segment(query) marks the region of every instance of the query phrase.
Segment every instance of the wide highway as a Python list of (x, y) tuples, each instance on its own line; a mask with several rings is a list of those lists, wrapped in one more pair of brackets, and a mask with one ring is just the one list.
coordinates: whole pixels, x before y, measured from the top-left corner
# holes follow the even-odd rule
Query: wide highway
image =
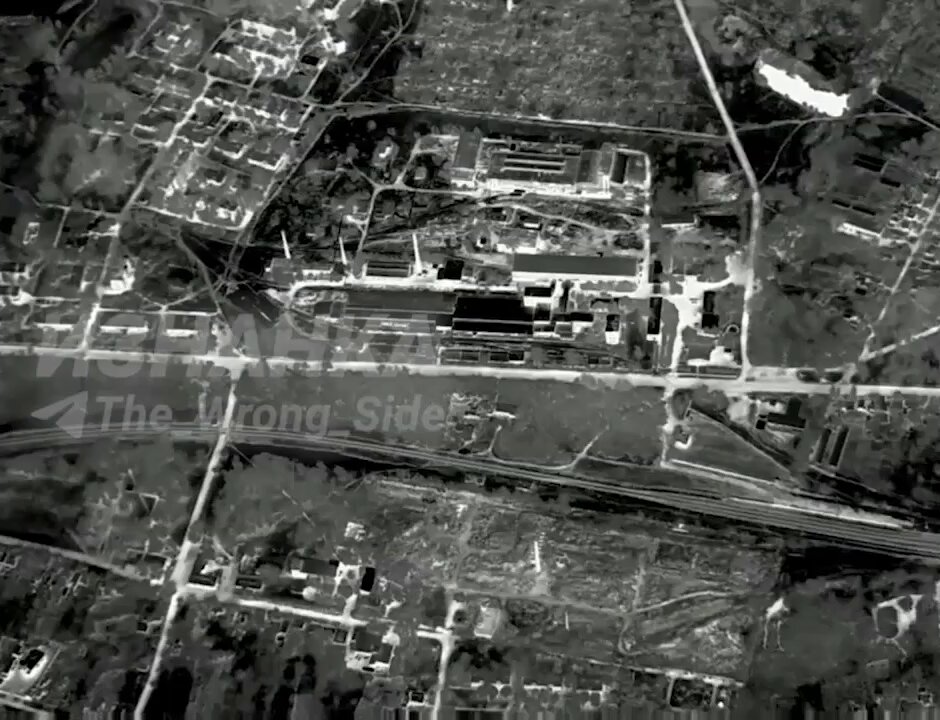
[[(389, 445), (349, 438), (316, 436), (235, 426), (230, 433), (232, 443), (287, 449), (318, 449), (427, 464), (429, 468), (446, 468), (532, 483), (567, 487), (660, 505), (667, 508), (782, 531), (800, 533), (846, 546), (875, 551), (928, 563), (940, 562), (940, 534), (920, 531), (890, 518), (819, 505), (814, 507), (778, 501), (721, 497), (718, 493), (678, 490), (661, 490), (573, 474), (559, 474), (519, 464), (487, 460), (411, 447)], [(0, 438), (0, 454), (83, 444), (113, 436), (125, 441), (144, 441), (158, 432), (147, 428), (119, 432), (93, 427), (14, 431)], [(179, 423), (166, 430), (177, 439), (212, 442), (219, 432), (203, 425)], [(82, 436), (78, 440), (67, 432), (71, 431)]]

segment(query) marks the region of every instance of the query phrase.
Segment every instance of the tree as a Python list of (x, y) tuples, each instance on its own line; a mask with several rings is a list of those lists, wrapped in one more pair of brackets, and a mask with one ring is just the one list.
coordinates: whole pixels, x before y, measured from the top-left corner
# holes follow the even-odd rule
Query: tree
[(136, 177), (135, 160), (131, 148), (112, 138), (92, 138), (81, 138), (73, 151), (65, 178), (63, 180), (63, 191), (68, 197), (83, 192), (89, 192), (112, 201), (122, 198), (132, 185)]
[(760, 286), (749, 309), (761, 322), (752, 326), (749, 348), (754, 363), (821, 366), (840, 364), (858, 358), (867, 330), (863, 321), (871, 320), (880, 308), (876, 285), (883, 282), (883, 263), (876, 246), (836, 232), (828, 206), (818, 201), (810, 201), (780, 210), (765, 227), (755, 269)]
[(724, 415), (729, 406), (729, 399), (721, 390), (711, 390), (704, 385), (693, 387), (691, 400), (692, 406), (710, 415), (717, 416)]
[(174, 444), (169, 435), (159, 435), (151, 442), (128, 445), (114, 441), (97, 443), (87, 448), (80, 458), (75, 470), (86, 480), (83, 484), (84, 502), (80, 505), (81, 517), (75, 528), (78, 536), (89, 551), (125, 554), (132, 548), (142, 548), (149, 552), (170, 555), (176, 551), (182, 529), (188, 524), (191, 503), (205, 473), (207, 454), (204, 449), (191, 451)]
[(510, 676), (511, 650), (494, 644), (488, 641), (476, 639), (461, 640), (454, 649), (449, 659), (448, 674), (451, 684), (458, 687), (480, 679), (485, 683), (490, 682), (507, 682)]
[(440, 587), (436, 587), (423, 595), (421, 603), (424, 621), (433, 627), (442, 627), (446, 619), (448, 603), (444, 588)]
[(69, 546), (74, 544), (69, 535), (75, 528), (81, 512), (82, 473), (59, 454), (44, 452), (38, 452), (12, 458), (5, 462), (2, 487), (0, 491), (0, 533), (23, 538), (49, 541)]
[[(59, 34), (49, 22), (18, 28), (20, 35), (9, 39), (0, 32), (0, 47), (6, 63), (0, 73), (0, 107), (7, 106), (0, 122), (0, 150), (6, 159), (4, 179), (32, 191), (42, 190), (42, 199), (69, 202), (75, 189), (63, 181), (68, 172), (72, 155), (77, 153), (79, 163), (102, 162), (110, 166), (97, 177), (106, 197), (113, 194), (114, 177), (125, 178), (136, 171), (132, 156), (125, 152), (111, 162), (107, 156), (83, 159), (86, 148), (94, 149), (91, 128), (112, 129), (111, 124), (134, 116), (141, 108), (139, 99), (119, 84), (130, 71), (130, 66), (121, 49), (113, 52), (112, 37), (89, 36), (71, 40), (61, 52)], [(98, 168), (92, 167), (88, 173), (79, 172), (79, 180)], [(84, 52), (93, 44), (95, 52)]]
[(294, 546), (317, 550), (332, 549), (345, 534), (348, 522), (369, 509), (372, 500), (367, 480), (349, 475), (340, 468), (328, 469), (323, 465), (310, 467), (276, 455), (263, 453), (248, 460), (235, 460), (233, 468), (224, 474), (222, 487), (213, 502), (210, 527), (215, 535), (230, 551), (241, 545), (268, 539), (278, 531), (291, 529), (291, 541)]
[(871, 78), (887, 79), (896, 74), (910, 49), (926, 38), (928, 25), (937, 21), (937, 10), (929, 4), (884, 3), (877, 0), (860, 0), (835, 6), (822, 0), (806, 0), (761, 2), (751, 0), (739, 5), (740, 16), (768, 42), (808, 63), (825, 76), (836, 80), (844, 91), (866, 83)]
[(208, 12), (223, 17), (254, 16), (272, 22), (299, 21), (305, 20), (308, 14), (301, 4), (294, 0), (202, 0), (202, 5)]
[[(889, 351), (877, 354), (859, 365), (858, 370), (859, 378), (861, 382), (903, 386), (922, 386), (935, 387), (940, 384), (940, 350), (935, 346), (936, 337), (921, 341), (906, 342)], [(872, 350), (878, 350), (876, 345)], [(906, 338), (900, 337), (901, 342)]]
[(925, 508), (932, 515), (940, 497), (940, 421), (932, 412), (926, 414), (922, 421), (909, 427), (898, 444), (883, 455), (884, 464), (889, 485), (903, 504)]

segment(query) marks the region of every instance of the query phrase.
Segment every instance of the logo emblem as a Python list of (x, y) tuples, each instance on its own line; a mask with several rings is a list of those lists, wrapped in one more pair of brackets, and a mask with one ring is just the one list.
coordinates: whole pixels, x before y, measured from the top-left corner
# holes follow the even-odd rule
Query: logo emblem
[(41, 420), (54, 420), (54, 424), (74, 439), (80, 439), (83, 433), (88, 401), (88, 391), (83, 391), (34, 411), (31, 416)]

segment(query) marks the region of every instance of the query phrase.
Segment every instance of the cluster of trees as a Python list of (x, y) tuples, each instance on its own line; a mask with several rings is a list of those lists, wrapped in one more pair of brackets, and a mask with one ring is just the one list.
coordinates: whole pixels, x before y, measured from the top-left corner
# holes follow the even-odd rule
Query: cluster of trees
[(76, 458), (42, 452), (37, 452), (4, 459), (0, 492), (0, 533), (29, 540), (50, 542), (66, 547), (74, 547), (71, 533), (78, 523), (82, 512), (83, 485), (81, 475), (75, 466)]
[[(800, 688), (816, 688), (810, 703), (818, 711), (835, 712), (833, 705), (851, 700), (862, 704), (875, 702), (878, 696), (915, 695), (918, 686), (940, 692), (935, 667), (940, 641), (936, 629), (938, 608), (933, 598), (933, 580), (900, 573), (867, 574), (863, 576), (852, 574), (837, 580), (827, 577), (796, 584), (786, 596), (789, 611), (780, 627), (780, 650), (776, 649), (775, 631), (770, 631), (767, 649), (759, 654), (752, 668), (751, 692), (755, 695), (797, 694)], [(898, 634), (897, 616), (883, 610), (878, 612), (878, 625), (874, 621), (875, 602), (898, 597), (903, 608), (905, 601), (916, 609), (916, 619), (904, 634)], [(915, 606), (915, 597), (902, 598), (911, 591), (920, 597)], [(886, 658), (886, 663), (872, 662)]]
[(356, 207), (366, 209), (372, 194), (372, 187), (348, 173), (335, 168), (324, 170), (320, 162), (315, 168), (309, 160), (289, 181), (264, 212), (255, 233), (258, 243), (273, 249), (282, 247), (282, 232), (287, 237), (292, 249), (303, 261), (332, 261), (337, 251), (337, 243), (344, 216)]
[(207, 451), (204, 447), (186, 448), (174, 443), (168, 435), (157, 435), (152, 442), (122, 446), (115, 442), (100, 442), (84, 449), (78, 463), (83, 479), (84, 502), (75, 529), (77, 539), (87, 551), (120, 558), (132, 547), (145, 547), (150, 551), (171, 556), (183, 538), (198, 489), (206, 473)]
[(4, 459), (1, 495), (0, 533), (121, 558), (132, 547), (147, 546), (150, 551), (172, 553), (185, 531), (193, 499), (205, 472), (206, 449), (185, 449), (173, 444), (169, 436), (157, 436), (153, 442), (130, 445), (104, 441), (87, 446), (79, 453), (37, 452)]
[(232, 552), (241, 546), (262, 542), (275, 536), (282, 538), (294, 548), (302, 548), (315, 553), (319, 549), (334, 548), (343, 537), (348, 523), (366, 512), (377, 502), (366, 479), (347, 472), (340, 467), (328, 468), (321, 463), (312, 468), (279, 455), (263, 453), (250, 458), (234, 457), (230, 468), (223, 475), (220, 487), (213, 500), (208, 518), (209, 529), (225, 549)]
[(860, 382), (907, 387), (916, 386), (937, 387), (940, 383), (940, 353), (933, 343), (925, 343), (920, 340), (900, 345), (891, 351), (870, 359), (859, 365), (858, 372)]
[(461, 640), (455, 647), (449, 658), (448, 673), (448, 684), (452, 687), (468, 687), (472, 682), (481, 680), (485, 683), (508, 682), (515, 653), (513, 648), (499, 645), (483, 639), (472, 638)]
[[(910, 174), (910, 194), (916, 196), (921, 184), (920, 174), (933, 172), (940, 133), (927, 130), (929, 125), (914, 116), (924, 108), (915, 99), (886, 87), (878, 99), (845, 122), (816, 122), (805, 118), (786, 125), (741, 133), (762, 184), (766, 219), (757, 266), (760, 288), (750, 312), (765, 321), (751, 342), (752, 362), (775, 364), (782, 361), (781, 352), (789, 350), (786, 364), (823, 365), (855, 360), (886, 297), (883, 292), (894, 280), (875, 244), (836, 233), (837, 216), (829, 199), (835, 195), (861, 199), (869, 189), (858, 171), (851, 170), (857, 154), (899, 159)], [(913, 327), (922, 313), (890, 313), (876, 330), (880, 336), (891, 338), (908, 336), (924, 327)], [(865, 202), (879, 212), (889, 213), (899, 201), (883, 189)], [(903, 250), (894, 250), (898, 271), (903, 261)], [(754, 10), (757, 14), (776, 11), (773, 4)], [(847, 14), (859, 10), (857, 2)], [(774, 345), (782, 351), (774, 355)]]
[(558, 614), (550, 607), (534, 600), (520, 599), (509, 599), (504, 604), (507, 622), (515, 631), (523, 635), (532, 636), (538, 636), (541, 631), (554, 626), (559, 619)]
[(413, 635), (401, 635), (398, 656), (400, 672), (409, 688), (429, 694), (437, 683), (441, 656), (441, 647), (437, 642), (425, 639), (420, 639)]
[(222, 717), (245, 720), (256, 717), (288, 717), (291, 713), (334, 720), (351, 720), (357, 703), (363, 696), (366, 680), (363, 675), (345, 670), (336, 655), (343, 650), (327, 647), (332, 631), (323, 627), (304, 631), (302, 619), (282, 620), (279, 632), (272, 632), (271, 621), (253, 613), (221, 612), (207, 614), (195, 605), (187, 608), (186, 616), (199, 612), (199, 616), (179, 621), (172, 631), (171, 644), (173, 649), (144, 716), (154, 720), (191, 714), (200, 717)]
[(756, 364), (799, 366), (833, 366), (856, 359), (868, 330), (867, 323), (880, 308), (877, 298), (884, 263), (876, 246), (835, 232), (829, 208), (824, 202), (801, 201), (796, 195), (786, 194), (785, 203), (762, 230), (761, 246), (755, 269), (760, 286), (749, 309), (752, 317), (761, 319), (752, 328), (749, 346), (750, 360)]
[(846, 90), (863, 85), (873, 78), (885, 79), (897, 74), (913, 48), (930, 42), (928, 27), (937, 22), (937, 9), (929, 4), (888, 3), (883, 0), (856, 0), (836, 6), (821, 0), (799, 0), (792, 2), (751, 0), (737, 4), (730, 11), (748, 29), (742, 35), (761, 38), (762, 43), (781, 49), (808, 63), (825, 76), (834, 79)]
[(893, 494), (901, 505), (908, 506), (936, 522), (940, 517), (936, 510), (940, 497), (940, 422), (932, 412), (926, 412), (917, 424), (912, 424), (898, 441), (890, 444), (882, 450), (882, 476), (888, 491)]
[(14, 168), (23, 160), (24, 151), (35, 150), (38, 138), (54, 109), (53, 105), (45, 96), (51, 84), (46, 74), (46, 67), (56, 60), (56, 33), (52, 23), (44, 22), (20, 27), (15, 35), (4, 33), (0, 38), (5, 61), (1, 72), (3, 81), (0, 86), (0, 156), (3, 160), (3, 180), (10, 181), (10, 170)]
[(150, 8), (130, 9), (110, 0), (68, 26), (64, 20), (47, 20), (17, 27), (17, 37), (0, 37), (0, 44), (5, 60), (0, 95), (0, 108), (4, 109), (0, 123), (0, 157), (4, 158), (2, 180), (34, 192), (39, 200), (66, 203), (80, 193), (93, 202), (110, 208), (115, 200), (124, 195), (137, 166), (134, 143), (127, 137), (104, 139), (91, 135), (89, 128), (117, 120), (133, 117), (142, 109), (141, 100), (120, 85), (132, 69), (125, 56), (130, 33), (144, 17), (137, 14)]
[(50, 682), (46, 682), (43, 702), (65, 708), (109, 706), (118, 700), (125, 672), (132, 668), (148, 665), (154, 651), (153, 637), (138, 632), (138, 622), (157, 619), (162, 611), (149, 584), (107, 578), (103, 574), (46, 557), (44, 564), (38, 555), (25, 554), (15, 570), (6, 574), (0, 586), (0, 636), (22, 641), (26, 649), (51, 640), (60, 648)]

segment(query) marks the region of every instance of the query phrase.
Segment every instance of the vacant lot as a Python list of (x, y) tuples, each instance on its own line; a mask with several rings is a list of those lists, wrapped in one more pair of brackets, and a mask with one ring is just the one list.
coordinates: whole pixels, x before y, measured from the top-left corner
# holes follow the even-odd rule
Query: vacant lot
[(612, 389), (581, 384), (504, 380), (499, 383), (499, 400), (515, 407), (515, 421), (498, 436), (494, 452), (501, 458), (555, 464), (571, 462), (592, 441), (591, 454), (615, 460), (640, 464), (650, 464), (660, 457), (661, 444), (660, 429), (666, 418), (660, 389), (650, 388)]
[[(451, 377), (431, 378), (399, 373), (377, 372), (373, 374), (350, 373), (340, 376), (289, 372), (285, 377), (263, 379), (244, 376), (239, 385), (238, 396), (243, 408), (240, 415), (242, 424), (264, 424), (259, 407), (303, 407), (305, 412), (300, 430), (317, 435), (328, 433), (349, 433), (358, 438), (439, 448), (443, 441), (443, 415), (448, 409), (451, 395), (458, 392), (488, 394), (489, 382), (485, 379)], [(294, 428), (290, 417), (284, 416), (285, 427)]]
[(764, 598), (778, 571), (780, 557), (775, 551), (713, 545), (701, 539), (690, 538), (686, 543), (662, 543), (656, 556), (648, 565), (636, 610), (622, 639), (621, 647), (633, 663), (644, 666), (666, 666), (741, 678), (746, 674), (748, 636)]
[(788, 476), (786, 469), (729, 429), (717, 422), (694, 411), (687, 421), (683, 423), (684, 430), (691, 436), (691, 445), (686, 449), (681, 449), (673, 445), (667, 453), (667, 460), (693, 463), (715, 469), (720, 472), (725, 471), (769, 481), (778, 480), (786, 480)]
[[(424, 377), (395, 371), (371, 374), (347, 373), (341, 376), (290, 372), (283, 378), (242, 377), (237, 392), (243, 408), (239, 417), (245, 425), (272, 423), (268, 408), (303, 407), (310, 412), (300, 420), (303, 431), (314, 434), (347, 432), (359, 438), (437, 448), (445, 447), (443, 421), (454, 396), (481, 398), (490, 409), (497, 405), (508, 414), (493, 451), (501, 458), (550, 465), (568, 463), (593, 440), (592, 454), (620, 461), (649, 464), (660, 456), (660, 428), (665, 419), (661, 390), (649, 388), (612, 389), (581, 384), (547, 381), (491, 379), (484, 377)], [(290, 417), (277, 417), (273, 422), (293, 427), (297, 418), (289, 412)]]
[[(200, 415), (200, 395), (205, 399), (209, 410), (223, 408), (228, 386), (226, 371), (205, 366), (115, 361), (99, 361), (85, 362), (53, 358), (13, 357), (0, 358), (0, 396), (3, 400), (0, 421), (11, 429), (49, 426), (56, 421), (105, 427), (145, 430), (164, 422), (192, 422), (203, 419)], [(66, 413), (70, 406), (63, 405), (52, 417), (40, 418), (33, 414), (54, 404), (70, 400), (77, 405), (78, 411)]]
[(532, 598), (551, 598), (554, 605), (572, 603), (619, 612), (625, 611), (633, 603), (635, 574), (644, 552), (653, 542), (652, 536), (629, 524), (612, 523), (593, 514), (567, 520), (547, 513), (524, 512), (481, 505), (471, 517), (467, 552), (461, 563), (458, 584), (462, 590)]
[(438, 104), (488, 112), (518, 113), (641, 124), (666, 124), (668, 115), (675, 126), (676, 106), (697, 102), (706, 108), (683, 108), (678, 114), (713, 113), (705, 99), (694, 99), (690, 86), (700, 75), (672, 2), (643, 0), (628, 4), (591, 0), (557, 4), (539, 0), (517, 4), (479, 0), (427, 3), (418, 28), (427, 40), (421, 53), (404, 58), (396, 78), (396, 95), (406, 101)]

